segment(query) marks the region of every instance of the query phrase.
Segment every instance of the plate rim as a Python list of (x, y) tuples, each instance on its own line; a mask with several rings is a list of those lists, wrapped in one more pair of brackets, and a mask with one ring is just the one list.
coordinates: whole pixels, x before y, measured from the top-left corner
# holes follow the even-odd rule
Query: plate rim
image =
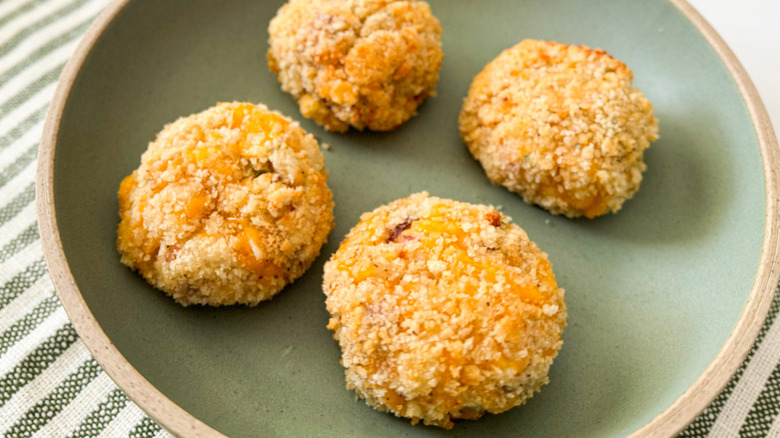
[[(113, 0), (90, 26), (62, 72), (45, 120), (38, 154), (36, 178), (36, 211), (44, 257), (57, 293), (70, 320), (86, 347), (112, 380), (147, 414), (174, 435), (200, 438), (225, 437), (221, 433), (204, 423), (172, 401), (141, 375), (113, 344), (91, 312), (79, 289), (69, 268), (60, 236), (54, 204), (54, 165), (56, 142), (65, 105), (75, 80), (94, 45), (117, 16), (132, 0)], [(768, 114), (754, 85), (735, 55), (713, 27), (685, 0), (667, 0), (686, 17), (716, 52), (738, 87), (753, 122), (762, 156), (767, 205), (763, 244), (758, 268), (749, 296), (734, 328), (715, 357), (694, 382), (676, 400), (650, 421), (628, 436), (634, 438), (674, 436), (694, 420), (722, 390), (743, 362), (752, 347), (765, 320), (780, 276), (780, 173), (780, 151)]]

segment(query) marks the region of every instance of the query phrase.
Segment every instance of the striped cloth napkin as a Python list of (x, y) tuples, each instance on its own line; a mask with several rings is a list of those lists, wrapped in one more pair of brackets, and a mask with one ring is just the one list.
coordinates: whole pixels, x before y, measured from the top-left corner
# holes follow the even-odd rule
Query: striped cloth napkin
[[(91, 436), (169, 437), (168, 433), (141, 411), (106, 375), (79, 339), (56, 296), (44, 262), (38, 233), (34, 207), (36, 156), (44, 118), (59, 75), (83, 34), (109, 0), (1, 0), (0, 5), (0, 431), (7, 437), (84, 437)], [(721, 394), (680, 436), (684, 437), (727, 436), (760, 437), (780, 435), (780, 323), (775, 324), (780, 302), (776, 297), (759, 338), (745, 362)]]

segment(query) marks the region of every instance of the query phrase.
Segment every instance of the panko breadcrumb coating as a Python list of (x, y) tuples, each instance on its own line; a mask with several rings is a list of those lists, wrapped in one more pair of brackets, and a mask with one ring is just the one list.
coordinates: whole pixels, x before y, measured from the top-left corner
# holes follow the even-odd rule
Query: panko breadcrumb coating
[(566, 317), (564, 290), (558, 287), (548, 259), (518, 226), (493, 208), (442, 199), (421, 192), (364, 214), (324, 267), (324, 289), (331, 318), (328, 326), (341, 346), (347, 384), (376, 409), (448, 429), (453, 426), (453, 419), (477, 419), (486, 412), (499, 413), (523, 403), (548, 380), (548, 370), (560, 347)]
[(360, 130), (367, 128), (377, 131), (393, 130), (410, 118), (425, 98), (434, 95), (443, 56), (441, 48), (441, 27), (426, 2), (414, 0), (292, 0), (281, 8), (270, 23), (268, 60), (270, 69), (277, 75), (284, 91), (291, 93), (299, 103), (301, 113), (331, 131), (344, 132), (351, 126)]
[(333, 204), (331, 192), (327, 186), (324, 159), (313, 136), (304, 132), (297, 124), (262, 106), (236, 102), (219, 104), (203, 112), (180, 119), (164, 128), (143, 155), (140, 167), (122, 181), (119, 190), (120, 221), (117, 243), (122, 263), (137, 271), (151, 284), (169, 294), (180, 304), (228, 305), (237, 303), (251, 305), (269, 299), (286, 285), (303, 274), (318, 254), (333, 225)]
[(521, 195), (525, 202), (539, 205), (556, 214), (562, 214), (572, 218), (582, 216), (590, 218), (617, 211), (638, 190), (644, 169), (643, 153), (658, 136), (658, 121), (653, 115), (652, 106), (639, 90), (632, 87), (633, 73), (628, 67), (601, 50), (544, 41), (526, 40), (502, 53), (487, 65), (473, 80), (459, 119), (461, 136), (493, 182)]

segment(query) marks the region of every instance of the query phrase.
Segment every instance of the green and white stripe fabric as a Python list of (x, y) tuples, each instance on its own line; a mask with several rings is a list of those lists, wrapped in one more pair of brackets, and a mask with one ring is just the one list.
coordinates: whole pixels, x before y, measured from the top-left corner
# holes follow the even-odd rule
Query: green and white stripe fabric
[(81, 342), (56, 296), (43, 259), (35, 216), (34, 197), (35, 161), (44, 118), (60, 73), (85, 31), (109, 1), (103, 0), (5, 0), (0, 3), (0, 433), (7, 437), (90, 437), (97, 436), (166, 437), (171, 436), (135, 406), (102, 370)]
[[(110, 380), (80, 341), (56, 296), (44, 262), (35, 218), (34, 195), (35, 161), (44, 118), (59, 75), (80, 38), (109, 0), (0, 0), (0, 432), (6, 437), (91, 437), (96, 436), (165, 437), (170, 435), (146, 415)], [(776, 323), (780, 302), (776, 297), (759, 339), (746, 361), (722, 393), (700, 417), (682, 433), (682, 437), (749, 437), (780, 436), (780, 322)]]

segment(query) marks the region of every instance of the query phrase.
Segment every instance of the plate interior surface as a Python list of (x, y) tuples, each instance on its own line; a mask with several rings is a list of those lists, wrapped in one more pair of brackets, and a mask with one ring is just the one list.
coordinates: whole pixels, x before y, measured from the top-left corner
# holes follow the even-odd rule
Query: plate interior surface
[[(133, 0), (119, 14), (92, 48), (69, 94), (58, 135), (54, 174), (55, 206), (65, 254), (80, 291), (104, 331), (130, 363), (159, 390), (197, 418), (228, 436), (498, 436), (502, 435), (603, 437), (626, 435), (651, 420), (685, 391), (711, 362), (733, 328), (746, 301), (758, 267), (767, 205), (759, 144), (744, 100), (722, 61), (695, 28), (672, 4), (662, 1), (623, 0), (431, 1), (432, 10), (442, 22), (445, 57), (437, 97), (425, 101), (417, 116), (394, 132), (331, 134), (301, 116), (293, 99), (282, 91), (266, 65), (267, 25), (281, 1)], [(372, 410), (345, 388), (338, 346), (325, 326), (328, 318), (321, 289), (321, 267), (362, 212), (423, 189), (442, 197), (501, 206), (550, 257), (560, 285), (565, 288), (569, 318), (562, 349), (550, 372), (551, 383), (521, 408), (473, 422), (459, 422), (452, 432), (421, 426)], [(115, 242), (118, 221), (116, 191), (122, 178), (138, 166), (142, 152), (164, 124), (222, 101), (259, 101), (294, 118), (332, 148), (324, 152), (336, 203), (336, 227), (319, 257), (307, 274), (271, 301), (254, 308), (182, 308), (119, 263)], [(458, 136), (457, 115), (472, 78), (492, 57), (525, 38), (546, 39), (603, 48), (633, 69), (636, 83), (655, 106), (662, 136), (646, 153), (647, 170), (641, 189), (620, 213), (592, 220), (567, 220), (523, 203), (519, 197), (489, 182)]]

